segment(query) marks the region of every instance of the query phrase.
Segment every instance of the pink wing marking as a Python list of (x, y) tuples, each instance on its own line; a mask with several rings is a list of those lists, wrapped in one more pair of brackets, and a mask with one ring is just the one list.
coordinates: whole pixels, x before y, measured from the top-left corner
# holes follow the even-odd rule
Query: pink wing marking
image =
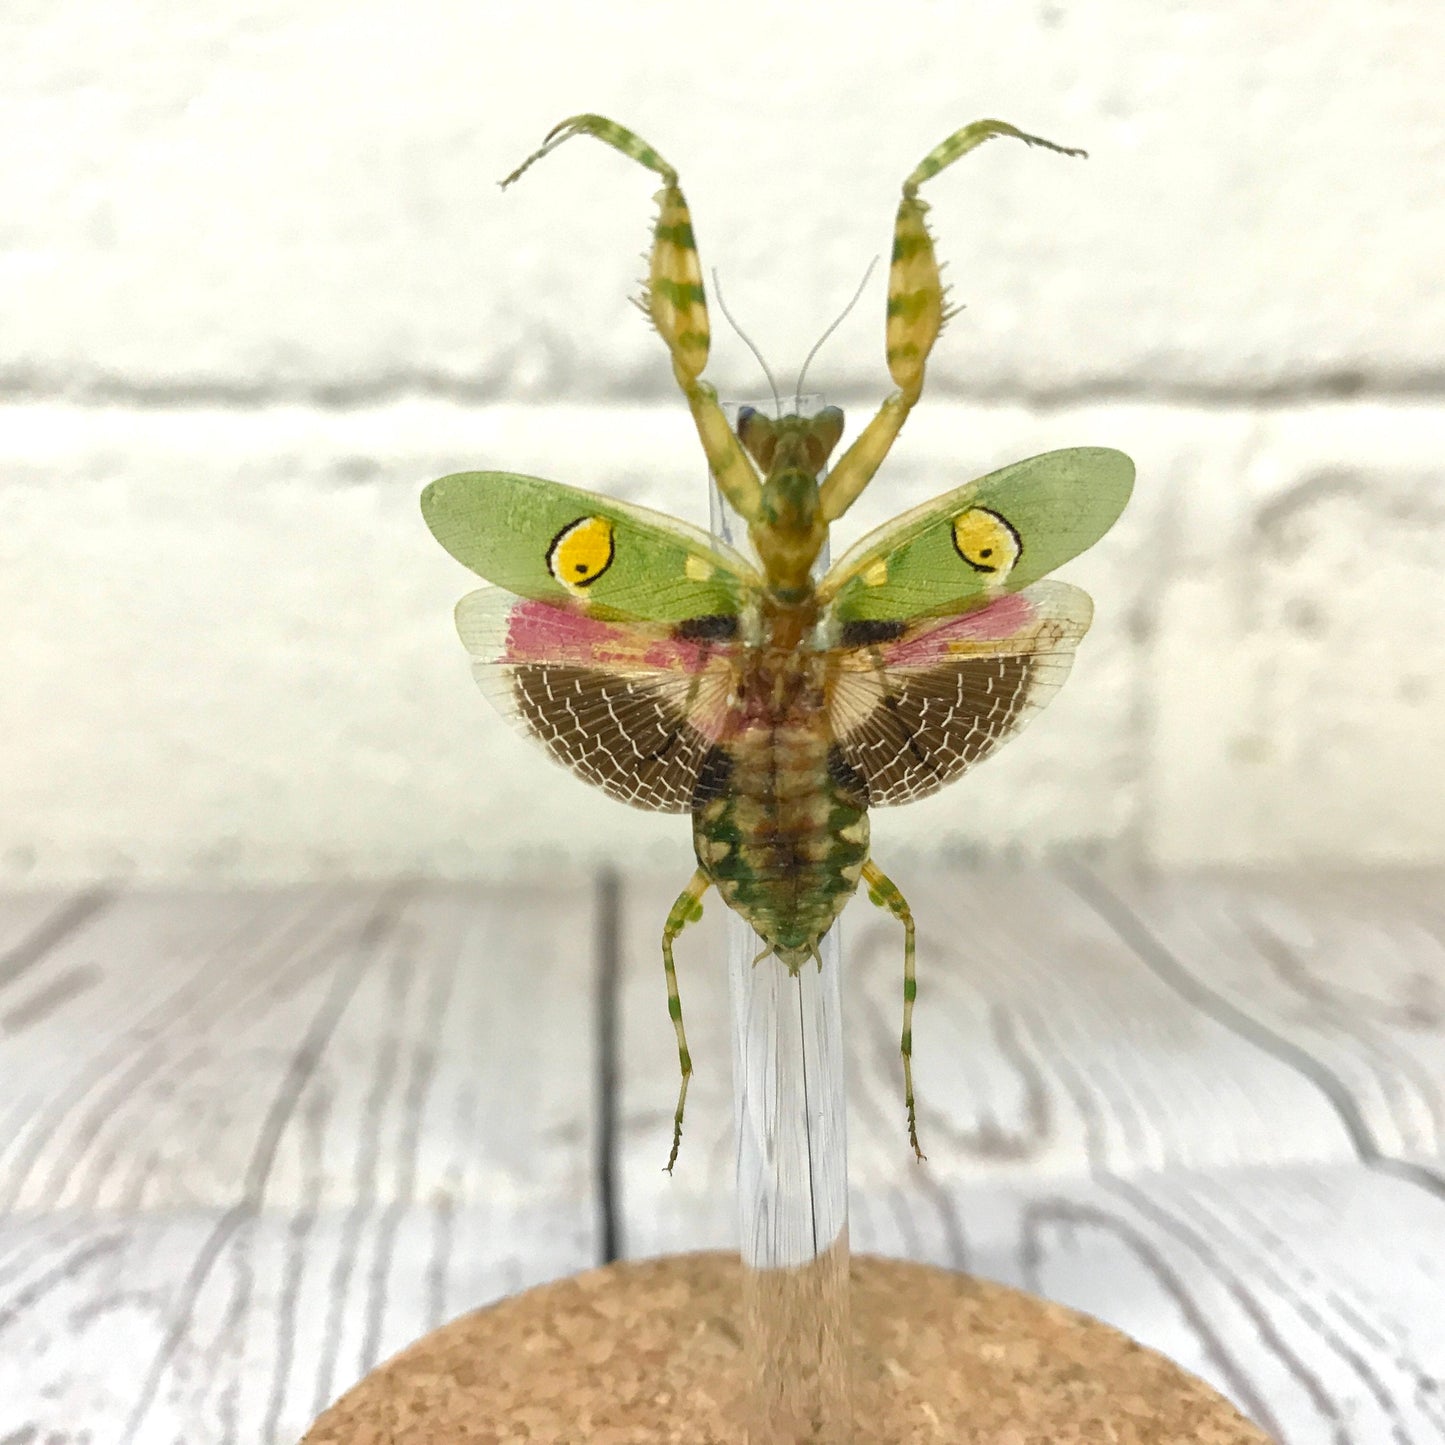
[(660, 633), (657, 624), (604, 621), (579, 612), (542, 602), (522, 600), (512, 609), (508, 624), (505, 661), (509, 663), (541, 662), (582, 667), (620, 667), (692, 675), (702, 672), (718, 648)]
[(879, 650), (883, 664), (888, 668), (932, 666), (972, 651), (978, 646), (1004, 641), (1019, 634), (1035, 620), (1038, 610), (1024, 593), (1004, 595), (987, 606), (960, 616), (941, 618), (936, 625), (916, 624), (909, 634), (895, 643), (882, 645)]

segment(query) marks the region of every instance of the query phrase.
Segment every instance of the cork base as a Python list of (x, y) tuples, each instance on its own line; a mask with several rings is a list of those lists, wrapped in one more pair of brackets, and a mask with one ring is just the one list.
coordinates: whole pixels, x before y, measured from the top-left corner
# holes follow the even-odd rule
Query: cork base
[[(699, 1254), (608, 1266), (522, 1294), (461, 1318), (429, 1335), (371, 1374), (318, 1419), (301, 1445), (495, 1445), (519, 1441), (599, 1445), (743, 1445), (739, 1265), (735, 1255)], [(940, 1445), (940, 1441), (1019, 1445), (1103, 1442), (1124, 1445), (1269, 1445), (1266, 1437), (1198, 1379), (1099, 1321), (1002, 1286), (927, 1266), (863, 1256), (852, 1259), (855, 1439), (861, 1445)]]

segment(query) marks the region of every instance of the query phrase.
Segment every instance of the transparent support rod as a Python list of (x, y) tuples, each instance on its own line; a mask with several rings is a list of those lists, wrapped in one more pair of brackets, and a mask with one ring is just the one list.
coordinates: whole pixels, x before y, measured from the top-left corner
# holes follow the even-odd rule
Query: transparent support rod
[[(752, 1445), (847, 1445), (852, 1441), (847, 1155), (839, 925), (821, 941), (821, 969), (809, 962), (794, 976), (774, 957), (753, 965), (764, 944), (741, 917), (728, 915), (728, 966), (733, 1019), (733, 1055), (740, 1252), (743, 1266), (744, 1346), (748, 1438)], [(714, 485), (711, 490), (712, 532), (743, 552), (747, 544)], [(822, 406), (821, 398), (807, 397), (800, 409), (808, 415)], [(735, 425), (737, 405), (724, 407)]]

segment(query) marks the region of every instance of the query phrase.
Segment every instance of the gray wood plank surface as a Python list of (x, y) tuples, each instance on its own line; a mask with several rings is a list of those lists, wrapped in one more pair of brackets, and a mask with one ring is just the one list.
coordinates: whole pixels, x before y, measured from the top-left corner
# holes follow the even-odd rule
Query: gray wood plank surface
[(560, 1197), (522, 1200), (501, 1195), (489, 1204), (458, 1201), (337, 1205), (293, 1212), (204, 1209), (16, 1217), (0, 1229), (0, 1440), (207, 1445), (291, 1445), (327, 1404), (377, 1363), (429, 1329), (480, 1304), (597, 1262), (590, 1211)]
[[(532, 888), (363, 887), (201, 895), (102, 893), (0, 899), (0, 1445), (287, 1443), (371, 1364), (437, 1323), (481, 1302), (618, 1252), (634, 1255), (733, 1242), (730, 1048), (720, 905), (679, 942), (679, 977), (697, 1072), (677, 1176), (663, 1175), (677, 1075), (657, 938), (679, 880), (627, 882), (618, 892), (577, 880)], [(1445, 1191), (1439, 1187), (1445, 1064), (1445, 891), (1434, 877), (1113, 879), (1086, 871), (989, 868), (899, 876), (919, 919), (918, 1081), (927, 1165), (912, 1162), (904, 1130), (900, 1077), (901, 941), (897, 925), (861, 902), (848, 911), (846, 953), (854, 1246), (976, 1270), (1098, 1313), (1210, 1379), (1288, 1445), (1427, 1445), (1445, 1438)]]
[(1445, 1212), (1435, 1198), (1399, 1178), (1349, 1163), (1150, 1173), (990, 1183), (959, 1181), (929, 1192), (926, 1208), (910, 1184), (854, 1193), (854, 1247), (927, 1259), (1014, 1284), (1094, 1314), (1163, 1352), (1210, 1382), (1284, 1445), (1433, 1445), (1445, 1437), (1445, 1397), (1440, 1377), (1445, 1348), (1445, 1271), (1441, 1257)]
[(284, 1442), (296, 1439), (320, 1407), (380, 1358), (444, 1317), (598, 1260), (595, 907), (590, 883), (535, 889), (361, 889), (242, 895), (120, 895), (36, 958), (0, 1031), (0, 1072), (9, 1084), (0, 1107), (0, 1439)]
[[(899, 1084), (900, 942), (896, 925), (855, 904), (846, 916), (845, 961), (854, 1247), (932, 1260), (1035, 1289), (1095, 1313), (1196, 1369), (1288, 1445), (1445, 1439), (1440, 1369), (1445, 1357), (1445, 1202), (1414, 1181), (1370, 1167), (1336, 1101), (1296, 1059), (1192, 996), (1100, 901), (1099, 882), (1087, 873), (979, 869), (901, 878), (919, 920), (919, 997), (915, 1028), (921, 1131), (931, 1160), (917, 1167), (907, 1151)], [(720, 907), (683, 937), (678, 969), (697, 1078), (689, 1097), (688, 1131), (675, 1177), (661, 1175), (677, 1069), (655, 938), (671, 889), (648, 885), (629, 890), (624, 916), (620, 1102), (621, 1240), (635, 1254), (733, 1243), (730, 1050)], [(1134, 884), (1101, 897), (1140, 910), (1156, 895)], [(1180, 919), (1190, 919), (1190, 882), (1169, 894)], [(1430, 955), (1417, 959), (1425, 980), (1443, 977)], [(1229, 966), (1244, 973), (1259, 963), (1247, 953)], [(1202, 893), (1206, 919), (1221, 905)]]
[(96, 889), (81, 892), (43, 891), (21, 894), (0, 894), (0, 1010), (8, 1013), (13, 1006), (6, 997), (60, 940), (86, 923), (91, 916), (105, 907), (109, 897), (105, 890)]
[(1084, 886), (1155, 961), (1161, 974), (1174, 977), (1201, 1007), (1244, 1028), (1282, 1057), (1308, 1057), (1319, 1089), (1330, 1099), (1361, 1149), (1433, 1170), (1445, 1196), (1445, 882), (1437, 875), (1381, 875), (1163, 879), (1124, 885), (1090, 877)]
[[(906, 885), (919, 928), (919, 991), (913, 1028), (920, 1132), (934, 1175), (960, 1169), (977, 1179), (1025, 1172), (1042, 1175), (1315, 1160), (1353, 1161), (1356, 1151), (1334, 1108), (1307, 1077), (1177, 994), (1062, 876), (1049, 872), (996, 869), (920, 874)], [(858, 1187), (894, 1179), (908, 1159), (898, 1045), (902, 1003), (902, 940), (899, 925), (859, 900), (845, 913), (846, 1025), (850, 1062), (850, 1176)], [(621, 1018), (626, 1071), (620, 1083), (628, 1169), (647, 1182), (644, 1134), (652, 1127), (664, 1158), (677, 1069), (657, 942), (671, 889), (651, 884), (628, 890)], [(697, 1075), (689, 1095), (689, 1129), (683, 1145), (706, 1155), (695, 1176), (731, 1169), (731, 1084), (722, 906), (713, 901), (701, 923), (684, 933), (677, 947), (680, 988)]]

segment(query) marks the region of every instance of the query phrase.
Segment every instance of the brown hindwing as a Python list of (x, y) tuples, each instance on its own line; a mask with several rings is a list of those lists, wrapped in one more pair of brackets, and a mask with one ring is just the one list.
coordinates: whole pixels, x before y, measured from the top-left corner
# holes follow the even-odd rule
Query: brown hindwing
[(943, 667), (888, 674), (881, 700), (865, 722), (839, 744), (852, 767), (866, 779), (871, 806), (905, 802), (934, 792), (989, 754), (1015, 729), (1029, 696), (1036, 659), (1026, 655), (966, 659)]
[(870, 806), (896, 805), (932, 794), (993, 752), (1047, 703), (1069, 673), (1075, 647), (1090, 623), (1088, 597), (1063, 583), (1041, 583), (1007, 602), (1017, 626), (1008, 636), (970, 629), (969, 617), (924, 619), (898, 629), (898, 624), (867, 624), (877, 635), (848, 631), (833, 664), (828, 717), (838, 748), (852, 769), (866, 781)]
[(532, 733), (558, 761), (621, 801), (653, 810), (683, 813), (690, 810), (697, 780), (713, 744), (688, 722), (686, 711), (677, 698), (678, 686), (659, 687), (637, 677), (582, 667), (527, 662), (508, 669), (516, 711)]

